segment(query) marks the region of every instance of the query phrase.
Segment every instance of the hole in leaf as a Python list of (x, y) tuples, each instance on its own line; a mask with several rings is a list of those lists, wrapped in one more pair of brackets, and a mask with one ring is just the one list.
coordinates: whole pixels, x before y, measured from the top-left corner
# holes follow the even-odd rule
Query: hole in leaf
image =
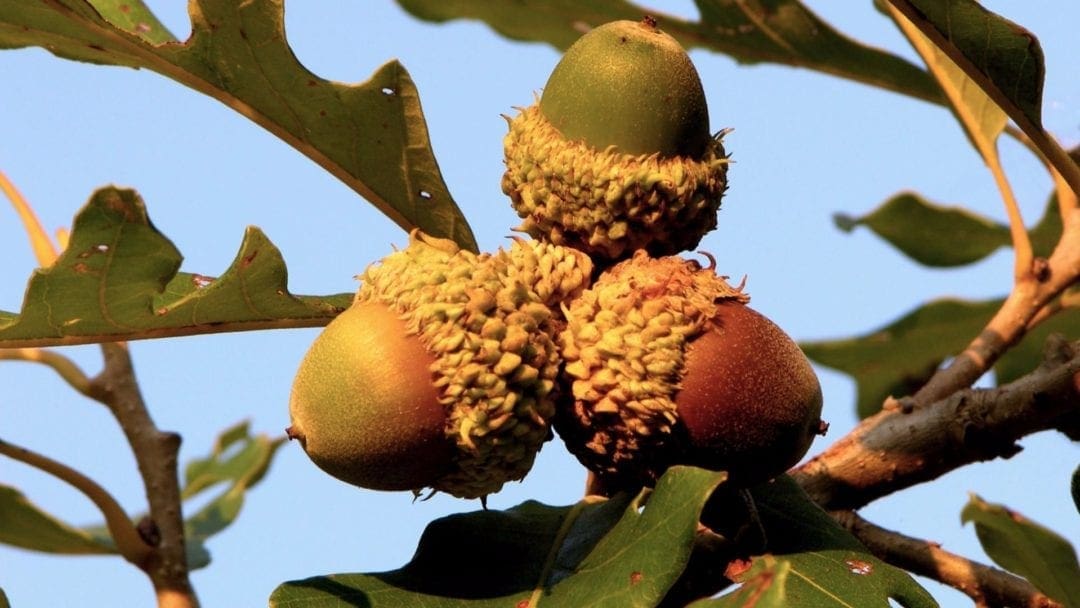
[(432, 194), (426, 190), (422, 190), (418, 193), (421, 198), (430, 200), (432, 198)]
[(395, 94), (397, 92), (392, 88), (388, 87), (384, 87), (380, 90), (384, 95), (391, 96)]

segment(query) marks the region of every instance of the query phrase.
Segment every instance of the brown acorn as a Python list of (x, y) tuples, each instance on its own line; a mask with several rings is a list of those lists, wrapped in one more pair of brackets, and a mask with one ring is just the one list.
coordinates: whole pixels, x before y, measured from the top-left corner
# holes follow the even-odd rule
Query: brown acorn
[(778, 475), (799, 461), (821, 427), (822, 394), (816, 375), (796, 343), (771, 321), (747, 306), (748, 296), (709, 269), (678, 257), (652, 258), (642, 251), (608, 270), (579, 298), (565, 306), (568, 325), (558, 338), (565, 363), (566, 397), (556, 415), (555, 428), (573, 454), (595, 474), (604, 487), (615, 489), (651, 485), (670, 465), (683, 464), (728, 471), (731, 487), (745, 487)]

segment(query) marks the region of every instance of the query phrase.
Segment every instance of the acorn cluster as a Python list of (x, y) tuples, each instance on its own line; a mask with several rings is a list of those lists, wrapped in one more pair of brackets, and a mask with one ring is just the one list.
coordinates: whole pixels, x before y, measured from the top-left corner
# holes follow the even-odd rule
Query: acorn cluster
[(648, 18), (641, 22), (618, 21), (595, 28), (570, 47), (550, 77), (538, 102), (508, 119), (502, 187), (522, 221), (517, 230), (530, 236), (494, 253), (471, 254), (451, 242), (414, 232), (407, 247), (368, 267), (352, 306), (327, 326), (302, 361), (291, 395), (289, 436), (299, 441), (315, 464), (341, 480), (374, 490), (442, 491), (460, 497), (481, 498), (526, 475), (540, 447), (556, 433), (606, 489), (650, 486), (670, 465), (686, 464), (728, 471), (731, 484), (741, 488), (777, 476), (800, 460), (821, 427), (821, 390), (810, 364), (793, 340), (768, 319), (748, 307), (749, 296), (709, 266), (680, 257), (714, 227), (727, 183), (728, 158), (719, 137), (711, 134), (704, 92), (695, 68), (681, 46)]

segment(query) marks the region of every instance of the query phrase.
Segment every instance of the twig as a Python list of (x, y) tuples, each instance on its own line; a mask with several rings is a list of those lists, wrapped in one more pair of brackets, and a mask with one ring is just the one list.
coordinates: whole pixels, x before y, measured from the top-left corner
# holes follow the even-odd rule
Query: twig
[(25, 448), (0, 440), (0, 453), (51, 475), (73, 487), (94, 503), (104, 517), (107, 528), (120, 554), (128, 561), (140, 567), (145, 563), (152, 553), (152, 549), (143, 541), (124, 509), (114, 497), (102, 486), (80, 472), (62, 463)]
[(1009, 384), (993, 389), (959, 391), (926, 407), (914, 408), (892, 400), (883, 411), (862, 421), (853, 431), (819, 454), (793, 471), (792, 475), (816, 502), (828, 510), (857, 508), (895, 491), (929, 480), (969, 463), (1013, 455), (1021, 449), (1015, 442), (1026, 435), (1043, 430), (1066, 427), (1080, 412), (1080, 341), (1070, 344), (1060, 337), (1049, 339), (1044, 363), (1033, 372)]
[(0, 189), (9, 199), (24, 225), (24, 229), (28, 236), (35, 256), (41, 266), (45, 267), (50, 266), (57, 257), (58, 253), (29, 203), (4, 173), (0, 171)]
[(1027, 276), (1017, 281), (1013, 289), (999, 310), (975, 340), (946, 367), (934, 375), (913, 397), (915, 406), (920, 407), (937, 401), (961, 389), (969, 387), (994, 365), (1004, 352), (1023, 337), (1032, 319), (1065, 290), (1080, 279), (1080, 209), (1071, 209), (1064, 219), (1063, 234), (1051, 257), (1046, 260), (1036, 260)]
[(80, 393), (86, 396), (90, 396), (90, 381), (88, 377), (71, 359), (54, 351), (36, 348), (20, 348), (18, 349), (0, 349), (0, 360), (26, 361), (40, 363), (53, 369), (67, 383)]
[(875, 525), (851, 511), (832, 512), (833, 517), (864, 544), (873, 554), (884, 561), (917, 574), (928, 577), (948, 585), (970, 596), (978, 607), (1007, 606), (1018, 608), (1062, 608), (1062, 604), (1042, 593), (1026, 580), (1001, 570), (965, 558), (944, 550), (936, 543), (907, 536)]
[(127, 347), (124, 343), (106, 343), (101, 346), (104, 357), (104, 370), (91, 380), (90, 393), (109, 408), (119, 423), (134, 453), (147, 495), (149, 506), (149, 518), (139, 524), (143, 537), (153, 540), (154, 552), (144, 569), (149, 576), (157, 594), (159, 608), (195, 608), (199, 604), (188, 575), (177, 465), (177, 457), (181, 441), (179, 435), (158, 430), (148, 412), (137, 383)]

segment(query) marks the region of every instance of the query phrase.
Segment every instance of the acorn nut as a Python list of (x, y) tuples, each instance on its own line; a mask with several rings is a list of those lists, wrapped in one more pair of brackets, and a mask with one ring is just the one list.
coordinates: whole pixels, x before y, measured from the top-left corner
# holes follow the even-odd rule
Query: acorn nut
[(332, 321), (316, 339), (299, 367), (291, 395), (289, 436), (298, 440), (314, 463), (334, 477), (368, 489), (422, 491), (425, 487), (466, 498), (482, 497), (499, 490), (505, 482), (524, 478), (542, 444), (549, 439), (560, 359), (553, 340), (563, 322), (557, 312), (563, 299), (577, 297), (587, 285), (593, 266), (585, 254), (549, 244), (517, 239), (508, 251), (479, 255), (459, 249), (453, 242), (413, 232), (408, 247), (367, 268), (352, 306)]
[(615, 262), (642, 248), (657, 256), (694, 248), (702, 236), (716, 226), (716, 214), (725, 190), (728, 159), (718, 138), (710, 136), (708, 110), (700, 79), (686, 52), (672, 37), (658, 29), (650, 18), (641, 22), (619, 21), (596, 27), (572, 45), (553, 71), (538, 102), (508, 121), (510, 130), (504, 140), (506, 170), (501, 185), (523, 222), (517, 229), (537, 238), (583, 250), (600, 261)]
[(555, 417), (555, 428), (573, 454), (599, 478), (600, 486), (616, 490), (652, 485), (668, 466), (683, 464), (728, 471), (730, 487), (744, 487), (775, 477), (798, 462), (819, 432), (822, 401), (821, 387), (806, 357), (792, 339), (768, 319), (747, 306), (748, 296), (699, 264), (676, 257), (650, 258), (643, 250), (608, 270), (579, 298), (565, 306), (567, 326), (558, 339), (565, 362), (565, 399)]

